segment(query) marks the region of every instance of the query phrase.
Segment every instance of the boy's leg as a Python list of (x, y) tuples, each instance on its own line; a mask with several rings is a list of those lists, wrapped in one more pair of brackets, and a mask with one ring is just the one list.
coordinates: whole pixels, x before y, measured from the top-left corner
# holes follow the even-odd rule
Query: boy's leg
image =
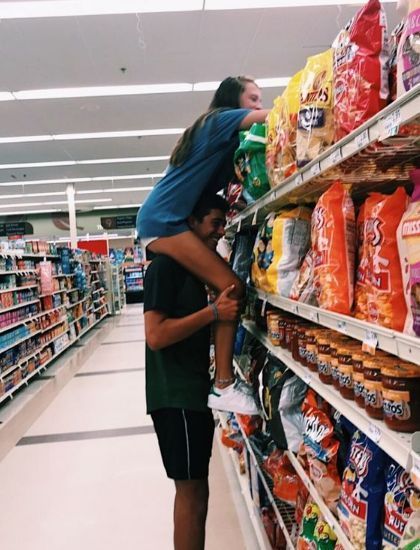
[(207, 514), (209, 492), (207, 479), (189, 480), (175, 481), (176, 491), (174, 510), (174, 550), (204, 550), (205, 538), (205, 526)]

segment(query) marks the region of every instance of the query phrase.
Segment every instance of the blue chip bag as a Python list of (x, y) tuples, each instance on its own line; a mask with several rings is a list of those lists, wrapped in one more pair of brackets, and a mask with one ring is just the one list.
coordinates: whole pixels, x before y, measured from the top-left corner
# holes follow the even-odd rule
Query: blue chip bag
[(354, 550), (380, 550), (382, 546), (382, 538), (384, 503), (386, 488), (385, 476), (389, 460), (388, 456), (362, 432), (356, 430), (353, 435), (342, 483), (340, 500), (337, 509), (341, 526), (353, 545)]
[(386, 482), (385, 509), (385, 519), (383, 541), (383, 550), (404, 549), (420, 548), (420, 491), (416, 489), (410, 477), (410, 473), (392, 460), (387, 473)]

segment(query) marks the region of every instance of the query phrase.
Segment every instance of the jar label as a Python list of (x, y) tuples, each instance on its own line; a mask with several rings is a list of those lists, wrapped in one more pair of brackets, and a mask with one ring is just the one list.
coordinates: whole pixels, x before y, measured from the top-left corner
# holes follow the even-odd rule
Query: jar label
[(298, 349), (299, 357), (304, 360), (306, 357), (306, 348), (303, 346), (299, 346), (299, 351)]
[(320, 359), (319, 355), (318, 358), (318, 363), (317, 361), (318, 368), (318, 372), (326, 376), (330, 376), (331, 374), (331, 366), (330, 362), (326, 360)]
[(339, 378), (340, 386), (344, 388), (349, 388), (349, 389), (353, 387), (353, 379), (352, 375), (351, 370), (347, 369), (339, 369)]
[(400, 391), (386, 390), (386, 388), (383, 392), (383, 404), (384, 414), (388, 417), (394, 417), (399, 420), (406, 420), (410, 419), (411, 415), (410, 402), (410, 392), (404, 391)]
[(361, 380), (357, 380), (354, 376), (354, 384), (353, 389), (354, 387), (354, 393), (355, 397), (361, 397), (363, 396), (364, 388), (364, 382), (363, 377)]
[(364, 381), (365, 399), (365, 405), (374, 408), (382, 408), (383, 403), (382, 394), (382, 383), (375, 381)]

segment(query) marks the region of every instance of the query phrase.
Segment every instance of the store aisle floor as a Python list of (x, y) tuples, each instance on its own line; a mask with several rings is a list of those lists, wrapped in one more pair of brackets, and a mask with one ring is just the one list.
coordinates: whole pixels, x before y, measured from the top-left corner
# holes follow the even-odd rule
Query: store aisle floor
[[(172, 546), (172, 529), (173, 483), (166, 478), (150, 418), (145, 413), (144, 380), (144, 330), (141, 305), (127, 306), (121, 316), (106, 321), (111, 330), (93, 330), (88, 338), (95, 338), (95, 349), (78, 371), (0, 464), (1, 550), (170, 550)], [(211, 472), (211, 496), (206, 549), (211, 550), (254, 550), (255, 543), (243, 534), (234, 504), (237, 495), (231, 493), (231, 482), (227, 479), (218, 448), (215, 444)]]

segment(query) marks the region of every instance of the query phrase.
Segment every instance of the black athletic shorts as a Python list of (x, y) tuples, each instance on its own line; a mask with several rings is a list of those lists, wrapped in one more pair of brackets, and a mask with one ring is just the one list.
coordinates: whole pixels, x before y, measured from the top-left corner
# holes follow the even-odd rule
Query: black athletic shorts
[(202, 412), (173, 408), (164, 408), (151, 413), (154, 426), (158, 439), (162, 458), (168, 478), (181, 481), (182, 480), (204, 479), (208, 478), (209, 463), (211, 455), (214, 430), (214, 420), (211, 411)]

